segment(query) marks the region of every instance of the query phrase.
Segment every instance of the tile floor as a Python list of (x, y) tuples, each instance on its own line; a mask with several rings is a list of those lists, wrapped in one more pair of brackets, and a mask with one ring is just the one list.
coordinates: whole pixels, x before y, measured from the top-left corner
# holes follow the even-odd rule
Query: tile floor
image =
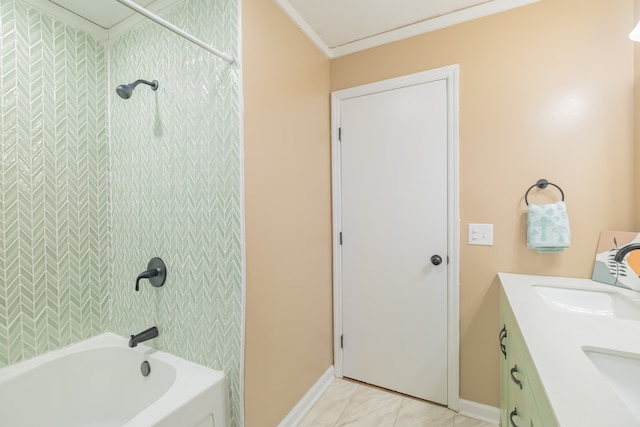
[(340, 427), (344, 426), (355, 427), (498, 427), (496, 425), (474, 420), (460, 415), (443, 407), (355, 382), (336, 378), (303, 420), (298, 427)]

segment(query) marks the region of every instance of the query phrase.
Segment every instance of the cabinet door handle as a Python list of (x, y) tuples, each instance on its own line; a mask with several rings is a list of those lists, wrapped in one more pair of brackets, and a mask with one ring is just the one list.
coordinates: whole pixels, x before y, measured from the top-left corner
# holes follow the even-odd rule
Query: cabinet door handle
[(518, 416), (518, 412), (516, 407), (514, 407), (514, 409), (510, 414), (509, 419), (510, 417), (510, 421), (511, 427), (518, 427), (514, 420), (512, 419), (516, 416)]
[(500, 346), (501, 351), (504, 356), (504, 357), (506, 361), (507, 355), (506, 346), (503, 342), (505, 338), (506, 340), (507, 334), (507, 332), (506, 325), (503, 325), (503, 327), (500, 332), (499, 340)]
[(516, 378), (515, 379), (514, 373), (519, 372), (516, 364), (510, 371), (511, 380), (517, 385), (518, 385), (521, 390), (523, 388), (522, 383), (521, 381)]

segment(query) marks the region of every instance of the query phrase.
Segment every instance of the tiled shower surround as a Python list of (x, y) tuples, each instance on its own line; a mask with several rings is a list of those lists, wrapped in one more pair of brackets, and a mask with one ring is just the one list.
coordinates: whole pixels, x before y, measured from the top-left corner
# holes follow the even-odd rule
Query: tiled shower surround
[(109, 169), (106, 107), (106, 52), (103, 44), (15, 0), (1, 0), (0, 5), (0, 336), (0, 367), (102, 332), (108, 321), (109, 263)]
[[(1, 0), (0, 5), (0, 279), (0, 367), (108, 330), (127, 336), (155, 325), (161, 331), (153, 346), (227, 373), (231, 382), (232, 426), (240, 426), (242, 421), (240, 386), (242, 291), (241, 172), (239, 66), (231, 65), (149, 21), (106, 44), (16, 0)], [(187, 0), (161, 15), (224, 52), (237, 57), (239, 6), (236, 0)], [(165, 287), (155, 289), (144, 279), (139, 293), (134, 291), (135, 278), (155, 255), (161, 257), (169, 267)], [(118, 98), (114, 87), (140, 78), (160, 81), (156, 93), (147, 86), (139, 85), (129, 100)]]
[[(117, 39), (110, 46), (110, 77), (108, 88), (111, 93), (111, 179), (112, 209), (111, 292), (111, 330), (125, 336), (157, 325), (161, 333), (154, 346), (193, 361), (225, 371), (231, 379), (233, 415), (236, 426), (241, 415), (239, 377), (241, 353), (242, 280), (241, 195), (241, 161), (238, 68), (222, 60), (153, 23), (148, 22)], [(167, 19), (221, 50), (236, 56), (238, 5), (232, 0), (189, 0), (165, 15)], [(168, 274), (164, 288), (154, 288), (143, 280), (139, 293), (134, 291), (135, 278), (155, 255), (167, 264)], [(138, 86), (130, 99), (124, 100), (115, 95), (115, 86), (140, 79), (159, 80), (159, 88), (155, 93), (146, 85)]]

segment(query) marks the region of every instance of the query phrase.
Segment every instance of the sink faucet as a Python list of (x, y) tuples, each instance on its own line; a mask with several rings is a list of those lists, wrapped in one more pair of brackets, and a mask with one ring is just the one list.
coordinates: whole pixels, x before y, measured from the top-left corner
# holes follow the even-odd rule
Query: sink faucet
[(154, 326), (150, 328), (135, 335), (131, 335), (129, 342), (129, 347), (133, 348), (137, 346), (138, 344), (143, 342), (158, 337), (158, 328)]
[(630, 252), (634, 250), (640, 249), (640, 243), (634, 243), (622, 247), (619, 249), (614, 258), (615, 262), (621, 263), (626, 255)]

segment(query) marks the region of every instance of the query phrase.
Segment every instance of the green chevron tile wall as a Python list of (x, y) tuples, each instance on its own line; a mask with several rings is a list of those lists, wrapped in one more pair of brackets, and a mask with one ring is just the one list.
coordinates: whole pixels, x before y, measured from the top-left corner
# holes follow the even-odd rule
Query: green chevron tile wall
[(102, 332), (108, 320), (109, 194), (109, 174), (106, 105), (106, 58), (104, 46), (90, 36), (61, 23), (15, 0), (1, 0), (0, 5), (0, 343), (0, 367)]
[[(152, 343), (156, 347), (227, 373), (231, 382), (232, 426), (242, 425), (240, 382), (242, 310), (241, 162), (239, 68), (223, 61), (149, 21), (106, 44), (16, 0), (0, 0), (0, 298), (0, 367), (108, 330), (127, 336), (157, 324), (161, 335)], [(161, 15), (235, 58), (238, 51), (239, 2), (235, 0), (188, 0)], [(140, 292), (133, 291), (134, 281), (152, 256), (161, 256), (168, 265), (168, 278), (164, 288), (156, 289), (143, 280)], [(160, 80), (157, 93), (140, 85), (128, 101), (115, 96), (115, 86), (140, 78)]]
[[(110, 47), (110, 76), (108, 88), (111, 94), (112, 240), (112, 281), (111, 303), (113, 314), (110, 330), (125, 336), (157, 324), (160, 334), (153, 344), (158, 348), (225, 372), (231, 381), (232, 425), (240, 425), (242, 419), (240, 385), (242, 296), (241, 177), (239, 71), (237, 65), (231, 65), (155, 24), (148, 22), (112, 41)], [(239, 10), (236, 0), (187, 0), (162, 16), (220, 50), (237, 57)], [(168, 275), (164, 288), (154, 288), (144, 280), (138, 293), (134, 291), (135, 278), (155, 255), (167, 263)], [(120, 99), (114, 92), (116, 85), (137, 79), (159, 80), (159, 88), (155, 93), (147, 85), (138, 86), (129, 100)]]

